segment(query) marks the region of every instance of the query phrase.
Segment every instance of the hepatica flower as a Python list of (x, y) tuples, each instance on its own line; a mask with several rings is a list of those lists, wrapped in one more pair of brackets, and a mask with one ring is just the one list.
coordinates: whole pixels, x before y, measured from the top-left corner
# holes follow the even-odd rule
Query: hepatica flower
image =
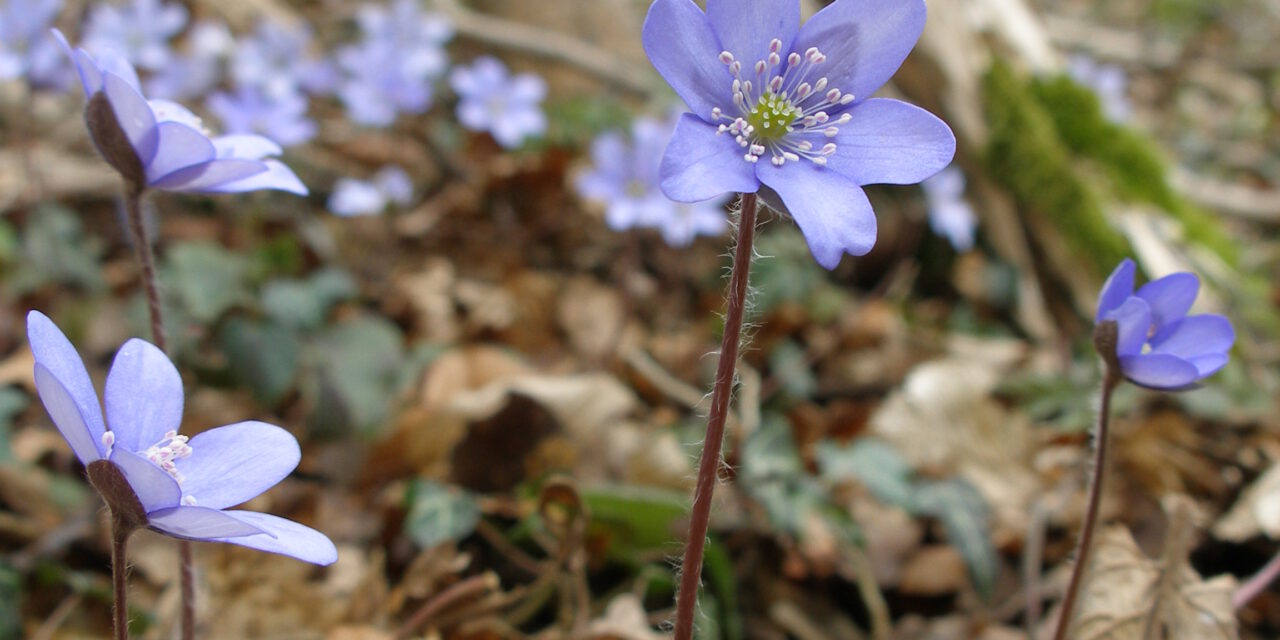
[(605, 203), (605, 223), (616, 232), (637, 227), (658, 228), (667, 243), (673, 246), (688, 246), (698, 235), (719, 235), (728, 227), (724, 206), (729, 196), (723, 196), (696, 203), (677, 203), (665, 196), (659, 188), (659, 168), (664, 150), (675, 126), (675, 121), (662, 121), (651, 118), (639, 118), (632, 123), (630, 140), (617, 131), (603, 133), (593, 141), (590, 154), (594, 166), (576, 178), (575, 186), (582, 197)]
[(129, 523), (182, 539), (225, 542), (285, 555), (320, 565), (332, 564), (338, 557), (333, 543), (320, 532), (287, 519), (263, 513), (231, 509), (277, 484), (296, 467), (301, 454), (294, 436), (279, 427), (251, 420), (208, 430), (191, 438), (178, 434), (183, 412), (183, 385), (177, 370), (159, 348), (136, 338), (125, 343), (117, 353), (105, 384), (105, 418), (89, 375), (73, 345), (50, 319), (34, 310), (27, 317), (28, 338), (35, 358), (35, 383), (43, 404), (100, 491), (104, 489), (98, 478), (122, 476), (127, 484), (103, 492), (114, 511), (132, 502), (137, 513)]
[(708, 0), (705, 14), (690, 0), (655, 0), (643, 28), (643, 45), (652, 63), (692, 111), (681, 118), (661, 166), (663, 192), (677, 201), (694, 202), (727, 192), (762, 193), (769, 202), (776, 196), (799, 225), (816, 260), (825, 268), (835, 268), (844, 253), (863, 255), (872, 248), (876, 235), (876, 217), (861, 185), (876, 183), (910, 184), (918, 182), (944, 168), (954, 155), (955, 137), (940, 119), (919, 108), (897, 100), (870, 97), (897, 70), (922, 32), (926, 13), (924, 0), (837, 0), (800, 26), (798, 0)]
[(396, 0), (386, 6), (362, 6), (356, 17), (363, 35), (361, 43), (340, 48), (335, 56), (344, 76), (337, 89), (351, 119), (361, 125), (380, 127), (389, 126), (400, 112), (418, 114), (426, 111), (431, 103), (433, 82), (443, 75), (449, 62), (443, 46), (453, 35), (452, 25), (442, 15), (421, 11), (417, 0)]
[(57, 85), (63, 61), (57, 50), (57, 45), (49, 33), (50, 26), (61, 9), (62, 0), (0, 0), (0, 80), (11, 80), (25, 75), (35, 86)]
[(964, 198), (966, 180), (964, 174), (952, 165), (920, 183), (926, 198), (930, 225), (934, 232), (946, 238), (957, 251), (967, 251), (973, 247), (976, 222), (976, 217), (970, 205)]
[(464, 127), (474, 131), (489, 132), (502, 147), (510, 149), (519, 146), (526, 138), (542, 134), (546, 128), (546, 120), (540, 105), (546, 94), (546, 84), (540, 77), (528, 73), (511, 76), (505, 66), (498, 59), (483, 55), (469, 66), (456, 68), (450, 78), (452, 87), (459, 97), (457, 116)]
[(1235, 336), (1231, 323), (1225, 317), (1215, 314), (1187, 315), (1198, 293), (1199, 281), (1195, 275), (1187, 272), (1175, 273), (1149, 282), (1134, 292), (1135, 264), (1127, 258), (1114, 271), (1103, 286), (1095, 319), (1097, 323), (1116, 322), (1116, 356), (1124, 376), (1139, 386), (1163, 390), (1179, 390), (1193, 387), (1198, 381), (1216, 372), (1226, 364)]
[(337, 181), (327, 204), (330, 211), (340, 216), (351, 217), (372, 215), (382, 213), (390, 202), (402, 207), (408, 206), (412, 200), (413, 186), (410, 178), (404, 170), (395, 166), (388, 166), (380, 170), (368, 181), (351, 178), (342, 178)]
[(1067, 64), (1067, 73), (1075, 82), (1092, 90), (1098, 97), (1104, 114), (1111, 122), (1123, 124), (1132, 118), (1133, 109), (1127, 95), (1128, 80), (1125, 71), (1119, 65), (1100, 63), (1087, 55), (1077, 54), (1069, 58)]
[(216, 92), (207, 99), (207, 107), (222, 121), (224, 129), (232, 133), (259, 133), (284, 146), (291, 146), (308, 141), (316, 135), (317, 124), (306, 115), (309, 104), (307, 97), (299, 92), (286, 93), (275, 97), (268, 96), (257, 88), (250, 86), (240, 86), (234, 93)]
[(128, 5), (118, 6), (106, 3), (97, 4), (92, 10), (85, 28), (84, 47), (96, 54), (112, 53), (125, 58), (130, 64), (148, 71), (158, 71), (168, 63), (172, 55), (169, 42), (187, 23), (188, 13), (185, 7), (177, 3), (163, 3), (159, 0), (135, 0)]
[(175, 191), (211, 193), (277, 189), (303, 195), (308, 191), (288, 166), (269, 157), (281, 154), (280, 146), (265, 137), (244, 134), (210, 137), (197, 117), (179, 104), (161, 100), (147, 101), (141, 92), (136, 74), (127, 61), (110, 53), (95, 58), (82, 49), (72, 50), (61, 33), (54, 31), (77, 67), (87, 100), (85, 115), (91, 138), (106, 161), (123, 176), (133, 189), (152, 188)]

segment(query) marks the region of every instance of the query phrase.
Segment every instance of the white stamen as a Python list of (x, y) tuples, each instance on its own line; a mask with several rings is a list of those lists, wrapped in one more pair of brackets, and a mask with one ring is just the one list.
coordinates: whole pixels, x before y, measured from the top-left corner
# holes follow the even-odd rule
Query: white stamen
[(114, 444), (116, 439), (113, 431), (108, 430), (103, 433), (101, 440), (105, 448), (105, 457), (110, 458)]
[(176, 431), (170, 430), (163, 436), (161, 440), (143, 452), (143, 456), (158, 466), (172, 477), (180, 484), (183, 480), (174, 461), (191, 456), (192, 448), (187, 444), (189, 437), (182, 435), (178, 435)]

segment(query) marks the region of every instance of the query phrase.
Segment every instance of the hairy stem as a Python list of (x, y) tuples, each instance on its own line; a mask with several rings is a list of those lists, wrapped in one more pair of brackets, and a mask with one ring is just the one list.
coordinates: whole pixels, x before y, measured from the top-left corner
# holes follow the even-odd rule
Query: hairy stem
[(1263, 568), (1237, 588), (1232, 597), (1233, 608), (1238, 611), (1267, 589), (1270, 584), (1280, 577), (1280, 553), (1277, 553)]
[(697, 474), (695, 489), (676, 605), (675, 640), (691, 640), (713, 493), (720, 465), (720, 454), (733, 384), (742, 326), (757, 212), (757, 196), (752, 192), (741, 196), (741, 210), (737, 228), (737, 244), (732, 264), (721, 350), (713, 390), (706, 434)]
[[(148, 307), (153, 344), (168, 355), (166, 335), (162, 312), (162, 306), (155, 266), (154, 256), (142, 212), (142, 199), (145, 187), (130, 185), (126, 187), (125, 199), (128, 224), (132, 241), (139, 264)], [(194, 568), (191, 542), (179, 539), (181, 608), (181, 640), (195, 640), (195, 607)]]
[(114, 597), (113, 610), (113, 633), (115, 640), (127, 640), (129, 636), (128, 627), (127, 584), (127, 540), (133, 529), (119, 516), (115, 515), (112, 520), (112, 553), (113, 593)]
[[(1096, 430), (1094, 436), (1094, 454), (1088, 492), (1086, 513), (1079, 536), (1075, 562), (1069, 583), (1062, 602), (1062, 608), (1053, 640), (1064, 640), (1071, 623), (1074, 605), (1088, 564), (1092, 539), (1097, 523), (1100, 507), (1109, 436), (1109, 423), (1110, 401), (1115, 388), (1123, 378), (1119, 368), (1107, 363), (1102, 383)], [(1104, 356), (1104, 361), (1110, 360)]]

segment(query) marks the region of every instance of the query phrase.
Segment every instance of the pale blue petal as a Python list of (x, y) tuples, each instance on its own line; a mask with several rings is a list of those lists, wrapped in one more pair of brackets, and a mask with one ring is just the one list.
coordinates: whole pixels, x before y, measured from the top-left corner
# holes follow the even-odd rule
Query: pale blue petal
[(1214, 353), (1188, 358), (1186, 360), (1196, 367), (1199, 377), (1203, 378), (1215, 373), (1227, 364), (1229, 357), (1226, 353)]
[(267, 171), (267, 166), (262, 161), (235, 159), (216, 159), (181, 169), (152, 182), (151, 186), (161, 189), (194, 192), (212, 191), (216, 188), (235, 181)]
[(1150, 282), (1140, 287), (1135, 295), (1146, 300), (1152, 311), (1153, 321), (1157, 330), (1172, 322), (1182, 318), (1190, 309), (1198, 293), (1199, 285), (1199, 278), (1192, 273), (1182, 272), (1168, 275)]
[(126, 342), (117, 353), (107, 379), (104, 393), (107, 422), (112, 428), (115, 435), (115, 446), (139, 453), (160, 442), (167, 431), (179, 431), (183, 414), (184, 394), (181, 376), (167, 356), (152, 344), (136, 338)]
[(671, 199), (681, 202), (697, 202), (730, 192), (756, 192), (760, 183), (755, 175), (755, 165), (744, 159), (745, 150), (728, 134), (718, 134), (715, 126), (708, 124), (692, 114), (683, 114), (679, 120), (660, 166), (661, 189)]
[(183, 168), (207, 162), (216, 156), (214, 146), (204, 134), (182, 123), (173, 121), (160, 122), (157, 128), (159, 143), (155, 157), (146, 168), (146, 175), (148, 182), (153, 183), (170, 174)]
[(706, 16), (723, 49), (733, 54), (748, 70), (758, 60), (767, 57), (769, 42), (774, 39), (779, 39), (782, 45), (780, 55), (784, 65), (793, 40), (799, 28), (800, 9), (798, 0), (708, 0)]
[(279, 144), (270, 139), (260, 135), (252, 134), (232, 134), (215, 137), (212, 142), (217, 151), (217, 158), (235, 158), (257, 160), (274, 156), (279, 156), (283, 151)]
[(218, 510), (197, 506), (179, 506), (148, 514), (150, 526), (160, 532), (184, 539), (219, 541), (233, 540), (243, 536), (264, 536), (264, 530), (250, 523)]
[(145, 458), (121, 447), (114, 447), (110, 459), (123, 473), (147, 513), (174, 507), (180, 504), (182, 492), (176, 480), (158, 466)]
[[(59, 402), (71, 401), (78, 410), (79, 419), (92, 445), (87, 447), (78, 432), (74, 442), (62, 425), (58, 425), (81, 460), (86, 463), (100, 458), (102, 453), (100, 442), (105, 429), (97, 392), (79, 355), (72, 344), (55, 324), (44, 314), (33, 310), (27, 314), (27, 331), (30, 346), (37, 364), (43, 366), (53, 378), (57, 380), (66, 398), (59, 398)], [(74, 431), (81, 431), (80, 426), (70, 423)], [(49, 402), (40, 391), (47, 407)]]
[(189, 442), (192, 452), (190, 456), (176, 461), (177, 469), (184, 479), (183, 487), (187, 495), (196, 499), (196, 505), (220, 509), (240, 504), (253, 498), (275, 485), (295, 469), (300, 460), (300, 450), (296, 439), (288, 432), (276, 426), (256, 421), (247, 421), (208, 430), (195, 436)]
[[(852, 119), (839, 127), (839, 133), (830, 141), (836, 144), (836, 153), (828, 158), (827, 168), (843, 174), (861, 185), (882, 183), (895, 184), (914, 184), (932, 176), (947, 166), (954, 156), (956, 145), (954, 134), (944, 122), (926, 110), (898, 100), (878, 98), (853, 104), (847, 111)], [(819, 148), (828, 140), (815, 138), (815, 147)]]
[(137, 89), (119, 76), (113, 73), (103, 73), (103, 91), (112, 107), (117, 120), (144, 167), (156, 156), (158, 141), (155, 117), (149, 104)]
[(1099, 297), (1098, 307), (1095, 317), (1095, 322), (1099, 322), (1110, 311), (1117, 308), (1133, 295), (1134, 280), (1136, 267), (1131, 259), (1125, 258), (1112, 272), (1102, 287)]
[(924, 0), (838, 0), (820, 11), (803, 25), (792, 48), (802, 54), (808, 47), (816, 47), (827, 56), (827, 61), (814, 72), (828, 77), (831, 86), (854, 94), (859, 101), (868, 98), (894, 74), (916, 43), (925, 25), (926, 9)]
[[(725, 64), (718, 59), (723, 48), (715, 35), (705, 14), (690, 0), (656, 0), (650, 8), (642, 30), (643, 47), (654, 67), (697, 116), (709, 121), (713, 108), (733, 109), (731, 89), (732, 79)], [(749, 69), (750, 63), (743, 63)]]
[(235, 193), (269, 189), (278, 190), (304, 196), (310, 192), (307, 188), (290, 168), (278, 160), (264, 160), (260, 162), (266, 166), (266, 170), (243, 178), (227, 181), (202, 190), (211, 193)]
[(337, 549), (328, 537), (316, 530), (293, 521), (267, 514), (256, 512), (235, 510), (223, 512), (264, 531), (264, 534), (211, 540), (230, 543), (269, 552), (289, 556), (303, 561), (322, 566), (333, 564), (337, 559)]
[(1150, 331), (1152, 314), (1146, 302), (1136, 297), (1129, 297), (1125, 302), (1105, 316), (1104, 320), (1109, 320), (1117, 322), (1117, 334), (1116, 355), (1124, 357), (1141, 353)]
[(1159, 330), (1151, 339), (1152, 352), (1172, 354), (1185, 359), (1207, 354), (1224, 353), (1230, 350), (1235, 340), (1235, 332), (1229, 320), (1222, 316), (1214, 314), (1206, 314), (1181, 318)]
[(46, 409), (55, 425), (81, 462), (85, 465), (102, 458), (101, 432), (94, 433), (83, 418), (80, 407), (64, 385), (45, 367), (38, 362), (35, 366), (34, 377), (37, 391)]
[(1176, 390), (1186, 388), (1194, 384), (1200, 377), (1196, 366), (1178, 357), (1167, 354), (1144, 354), (1122, 357), (1120, 358), (1121, 367), (1126, 378), (1138, 385), (1150, 388), (1164, 390)]
[(848, 178), (807, 161), (789, 161), (780, 168), (764, 161), (757, 164), (756, 171), (761, 181), (777, 193), (789, 213), (797, 222), (816, 261), (826, 269), (835, 269), (845, 252), (858, 257), (869, 252), (876, 241), (876, 219), (870, 203), (861, 187)]

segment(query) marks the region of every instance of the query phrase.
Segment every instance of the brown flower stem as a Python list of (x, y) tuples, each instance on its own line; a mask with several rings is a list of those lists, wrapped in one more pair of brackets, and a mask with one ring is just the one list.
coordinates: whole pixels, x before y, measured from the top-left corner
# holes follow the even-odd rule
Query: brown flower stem
[(1232, 604), (1234, 609), (1238, 611), (1267, 589), (1270, 584), (1280, 577), (1280, 553), (1276, 553), (1266, 565), (1239, 587), (1232, 596)]
[(1099, 410), (1094, 438), (1094, 454), (1087, 499), (1086, 513), (1079, 536), (1075, 563), (1064, 597), (1053, 640), (1064, 640), (1071, 623), (1074, 605), (1078, 595), (1088, 563), (1092, 539), (1096, 527), (1100, 506), (1109, 436), (1109, 418), (1111, 397), (1116, 387), (1124, 379), (1116, 354), (1117, 325), (1113, 320), (1097, 325), (1094, 335), (1095, 346), (1103, 360), (1103, 379), (1101, 383)]
[(737, 242), (731, 270), (722, 343), (713, 390), (706, 434), (698, 469), (689, 527), (676, 603), (675, 640), (691, 640), (713, 493), (721, 463), (720, 454), (733, 384), (741, 334), (757, 212), (757, 194), (745, 193), (741, 195), (740, 212), (737, 228)]
[[(142, 212), (142, 198), (146, 187), (130, 183), (126, 188), (125, 200), (128, 223), (132, 241), (139, 264), (148, 307), (153, 344), (168, 355), (166, 335), (162, 312), (162, 306), (153, 252)], [(181, 608), (181, 640), (195, 640), (195, 582), (193, 557), (191, 542), (179, 539)]]
[(128, 569), (126, 552), (128, 538), (132, 531), (132, 527), (128, 526), (120, 517), (113, 512), (112, 533), (112, 564), (114, 601), (113, 606), (113, 623), (115, 640), (127, 640), (129, 636), (128, 625), (127, 586), (127, 575)]

